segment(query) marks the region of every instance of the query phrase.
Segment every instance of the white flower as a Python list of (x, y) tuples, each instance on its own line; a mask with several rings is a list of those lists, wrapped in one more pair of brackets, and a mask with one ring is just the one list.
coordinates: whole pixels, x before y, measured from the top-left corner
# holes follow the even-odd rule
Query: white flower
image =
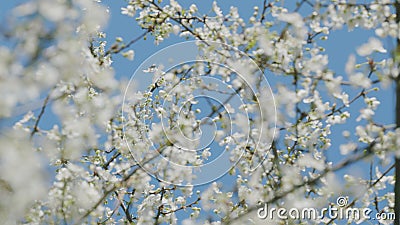
[(314, 168), (321, 171), (325, 168), (324, 163), (324, 161), (320, 159), (316, 159), (313, 155), (309, 154), (306, 154), (298, 160), (298, 165), (302, 167)]
[(129, 5), (126, 8), (122, 7), (121, 10), (121, 14), (126, 15), (132, 17), (136, 14), (136, 11), (134, 7), (135, 6)]
[(370, 38), (368, 42), (369, 43), (364, 44), (357, 49), (357, 53), (361, 56), (366, 56), (370, 55), (374, 52), (386, 53), (387, 52), (385, 48), (383, 46), (380, 40), (376, 39), (378, 38)]
[(40, 1), (39, 2), (39, 12), (47, 19), (51, 21), (56, 22), (63, 20), (67, 15), (69, 13), (65, 4), (60, 3), (60, 1), (46, 0), (42, 0)]
[(177, 35), (178, 35), (181, 30), (179, 25), (174, 25), (172, 28), (174, 34)]
[(352, 142), (349, 143), (340, 145), (340, 152), (342, 155), (346, 155), (350, 153), (356, 149), (357, 148), (357, 144)]
[(191, 13), (194, 13), (198, 11), (198, 9), (196, 5), (194, 4), (192, 4), (189, 9)]
[(133, 60), (134, 58), (134, 51), (133, 50), (129, 50), (129, 51), (122, 53), (123, 57), (127, 58), (129, 60)]
[(202, 151), (202, 156), (204, 159), (208, 159), (209, 156), (211, 156), (210, 148), (207, 148)]
[(269, 56), (273, 55), (274, 51), (272, 42), (268, 36), (263, 34), (259, 34), (257, 40), (258, 38), (259, 45), (263, 51), (264, 54), (268, 56)]
[(306, 37), (307, 33), (307, 29), (304, 24), (304, 22), (302, 16), (298, 13), (283, 13), (277, 18), (280, 20), (288, 23), (292, 25), (295, 29), (296, 34), (299, 39), (303, 39)]
[(365, 128), (366, 127), (358, 126), (356, 128), (356, 133), (358, 137), (359, 135), (359, 141), (362, 142), (366, 143), (370, 143), (374, 140), (367, 132)]
[(213, 10), (218, 17), (222, 17), (223, 15), (221, 10), (218, 6), (216, 1), (214, 1), (212, 7)]
[(158, 69), (158, 67), (154, 64), (152, 65), (146, 69), (143, 70), (144, 73), (152, 73), (157, 71)]
[(353, 74), (353, 73), (355, 66), (356, 62), (356, 58), (352, 53), (349, 57), (345, 67), (345, 71), (348, 75)]
[(350, 133), (348, 130), (344, 130), (342, 133), (343, 137), (347, 138), (350, 137), (351, 134)]
[(375, 110), (380, 103), (376, 98), (377, 97), (373, 97), (369, 98), (367, 96), (364, 100), (364, 101), (368, 106), (370, 108), (374, 110)]
[(350, 75), (349, 80), (352, 85), (356, 87), (369, 88), (371, 85), (371, 80), (364, 75), (363, 73), (360, 72)]
[(346, 119), (350, 117), (350, 113), (348, 112), (343, 112), (342, 114), (338, 115), (333, 115), (329, 116), (327, 120), (326, 121), (327, 123), (334, 124), (342, 124), (346, 122)]
[(343, 104), (347, 107), (349, 107), (349, 98), (348, 94), (347, 94), (344, 92), (340, 93), (342, 94), (336, 94), (338, 93), (333, 94), (334, 97), (342, 100)]
[[(29, 133), (16, 131), (14, 132), (9, 132), (6, 137), (4, 136), (0, 137), (0, 143), (2, 147), (0, 150), (1, 159), (0, 168), (0, 196), (2, 200), (0, 203), (0, 216), (3, 216), (6, 212), (6, 216), (2, 218), (2, 223), (7, 224), (14, 224), (27, 209), (32, 206), (34, 201), (41, 198), (46, 194), (45, 189), (46, 191), (46, 170), (41, 165), (41, 160), (33, 149), (32, 143), (29, 140)], [(16, 206), (9, 207), (10, 201)]]
[(355, 120), (357, 121), (361, 121), (359, 120), (364, 119), (368, 120), (372, 118), (371, 117), (375, 114), (373, 110), (369, 108), (364, 108), (366, 109), (361, 109), (360, 112), (360, 116)]
[(170, 5), (178, 12), (182, 11), (182, 8), (177, 1), (173, 0), (170, 0)]
[(176, 77), (174, 73), (168, 72), (166, 73), (165, 73), (164, 77), (165, 81), (169, 82), (173, 82), (174, 81)]

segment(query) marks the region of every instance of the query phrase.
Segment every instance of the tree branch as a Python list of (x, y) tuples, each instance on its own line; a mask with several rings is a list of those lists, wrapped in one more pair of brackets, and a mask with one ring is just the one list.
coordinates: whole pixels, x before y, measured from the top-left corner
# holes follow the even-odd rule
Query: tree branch
[(104, 54), (104, 58), (105, 57), (111, 54), (116, 54), (122, 51), (123, 50), (128, 48), (133, 44), (140, 40), (150, 32), (152, 31), (149, 29), (147, 29), (147, 30), (136, 38), (132, 40), (128, 43), (127, 44), (120, 47), (121, 48), (114, 49), (112, 48), (106, 51), (106, 53)]
[[(301, 184), (297, 185), (294, 185), (292, 188), (277, 195), (268, 201), (266, 203), (270, 204), (282, 199), (288, 195), (288, 194), (292, 193), (300, 188), (310, 185), (314, 185), (318, 184), (320, 180), (328, 174), (328, 173), (337, 171), (355, 163), (372, 155), (373, 153), (372, 149), (375, 145), (375, 142), (373, 142), (368, 146), (366, 148), (366, 153), (364, 153), (364, 152), (349, 158), (339, 163), (335, 166), (334, 167), (325, 169), (320, 175), (310, 180), (306, 181)], [(240, 218), (258, 209), (258, 205), (254, 205), (254, 206), (248, 208), (248, 210), (244, 213), (238, 216), (236, 219)], [(229, 224), (233, 221), (226, 221), (226, 224)]]
[(31, 135), (30, 133), (30, 138), (32, 138), (35, 133), (39, 131), (39, 130), (38, 126), (41, 119), (45, 111), (45, 110), (50, 98), (51, 92), (50, 92), (45, 99), (41, 108), (40, 112), (32, 130)]

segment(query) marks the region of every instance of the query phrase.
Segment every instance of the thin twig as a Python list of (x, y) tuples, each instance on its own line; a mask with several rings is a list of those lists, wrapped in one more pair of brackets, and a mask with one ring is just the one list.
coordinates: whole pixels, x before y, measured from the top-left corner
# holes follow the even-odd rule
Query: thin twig
[(264, 19), (265, 19), (265, 15), (267, 8), (271, 6), (271, 4), (267, 4), (267, 0), (264, 0), (263, 5), (263, 9), (261, 14), (260, 23), (263, 23)]
[(130, 42), (123, 46), (117, 49), (112, 49), (112, 48), (106, 51), (106, 54), (105, 52), (104, 57), (109, 55), (112, 54), (116, 54), (122, 51), (123, 50), (128, 48), (133, 44), (140, 40), (148, 34), (151, 30), (152, 29), (149, 29), (147, 30), (139, 36), (136, 38), (130, 41)]
[[(367, 189), (368, 190), (373, 187), (382, 180), (384, 176), (386, 176), (394, 167), (395, 169), (395, 164), (394, 164), (388, 168), (375, 182), (371, 183)], [(354, 205), (359, 198), (358, 197), (353, 200), (353, 201), (346, 205), (345, 209), (346, 209)], [(330, 224), (334, 221), (335, 221), (336, 218), (333, 218), (326, 223), (326, 224)]]
[[(298, 185), (295, 185), (290, 189), (281, 193), (281, 194), (277, 195), (265, 203), (273, 203), (283, 198), (292, 193), (300, 188), (310, 185), (314, 185), (318, 184), (321, 179), (325, 177), (328, 173), (334, 172), (344, 168), (370, 156), (373, 152), (372, 149), (375, 145), (377, 143), (373, 142), (366, 148), (368, 152), (364, 153), (361, 153), (345, 160), (339, 163), (335, 166), (334, 167), (325, 169), (321, 174), (314, 178), (310, 180), (304, 182)], [(244, 213), (235, 218), (236, 219), (240, 218), (258, 209), (258, 205), (254, 205), (254, 206), (248, 208), (248, 210)], [(226, 224), (229, 224), (233, 221), (226, 221)]]
[(41, 119), (45, 111), (45, 110), (50, 98), (51, 92), (50, 92), (45, 99), (42, 106), (39, 114), (37, 119), (36, 120), (35, 124), (30, 135), (30, 138), (32, 138), (35, 133), (39, 131), (39, 130), (38, 126)]

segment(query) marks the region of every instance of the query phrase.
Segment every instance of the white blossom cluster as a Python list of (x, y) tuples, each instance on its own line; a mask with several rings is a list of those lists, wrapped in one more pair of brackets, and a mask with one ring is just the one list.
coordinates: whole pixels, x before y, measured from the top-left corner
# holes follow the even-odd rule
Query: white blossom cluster
[[(389, 36), (391, 41), (400, 40), (398, 11), (400, 3), (389, 0), (376, 0), (365, 3), (348, 0), (298, 0), (296, 4), (285, 1), (262, 1), (243, 17), (236, 6), (224, 11), (218, 2), (212, 2), (209, 13), (201, 12), (196, 4), (171, 0), (129, 0), (119, 13), (136, 22), (145, 34), (129, 43), (118, 37), (113, 44), (107, 43), (105, 29), (109, 15), (108, 9), (98, 0), (29, 0), (15, 7), (9, 14), (8, 25), (0, 28), (0, 118), (1, 124), (0, 149), (0, 220), (6, 224), (268, 224), (296, 223), (301, 224), (337, 223), (326, 218), (309, 221), (261, 221), (255, 214), (260, 202), (286, 208), (327, 207), (337, 196), (348, 195), (353, 206), (370, 208), (378, 212), (393, 213), (395, 208), (394, 177), (394, 158), (400, 156), (400, 124), (376, 121), (377, 111), (384, 100), (378, 94), (399, 84), (399, 46), (390, 49), (384, 42)], [(168, 68), (155, 64), (142, 71), (151, 81), (141, 90), (115, 78), (113, 61), (118, 54), (130, 60), (135, 60), (135, 43), (149, 37), (158, 45), (167, 39), (194, 40), (200, 54), (197, 61)], [(366, 43), (359, 42), (343, 67), (343, 73), (333, 69), (324, 44), (332, 33), (343, 29), (351, 32), (358, 29), (371, 30), (373, 34)], [(213, 179), (199, 186), (193, 185), (199, 173), (196, 169), (218, 158), (217, 152), (226, 152), (228, 162), (234, 164), (220, 180)], [(196, 94), (199, 89), (201, 94), (215, 96), (232, 94), (228, 101), (217, 104), (209, 100), (200, 108)], [(214, 128), (213, 144), (198, 151), (187, 151), (203, 145), (201, 130), (207, 126)], [(367, 176), (357, 177), (351, 170), (359, 165), (370, 170)], [(207, 81), (205, 77), (217, 79), (227, 88), (217, 89), (218, 84)], [(208, 109), (210, 113), (204, 120), (199, 119)], [(380, 224), (393, 224), (391, 220), (382, 220)], [(265, 79), (275, 84), (269, 89)], [(361, 217), (356, 223), (366, 222)]]

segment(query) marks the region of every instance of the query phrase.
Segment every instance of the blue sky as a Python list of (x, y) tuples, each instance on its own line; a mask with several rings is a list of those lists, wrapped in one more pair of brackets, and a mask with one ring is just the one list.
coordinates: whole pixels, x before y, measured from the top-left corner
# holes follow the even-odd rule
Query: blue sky
[[(330, 32), (329, 39), (321, 44), (326, 50), (326, 54), (329, 55), (329, 68), (338, 74), (343, 76), (346, 81), (347, 78), (344, 70), (349, 54), (356, 54), (357, 47), (368, 41), (369, 37), (375, 36), (373, 31), (369, 31), (357, 28), (349, 33), (345, 27), (344, 29)], [(132, 48), (135, 52), (135, 57), (134, 61), (129, 61), (119, 56), (115, 57), (114, 67), (116, 72), (117, 77), (126, 77), (131, 75), (142, 62), (154, 53), (161, 49), (174, 43), (185, 41), (171, 33), (171, 37), (167, 39), (158, 46), (154, 45), (151, 37), (147, 41), (142, 40), (133, 45)], [(132, 40), (144, 32), (137, 25), (134, 19), (120, 14), (120, 8), (125, 6), (125, 1), (121, 0), (105, 0), (104, 3), (110, 7), (111, 19), (107, 28), (107, 39), (112, 43), (118, 35), (123, 37), (125, 41)], [(374, 93), (370, 93), (370, 97), (375, 95), (381, 102), (375, 117), (378, 122), (388, 124), (394, 122), (394, 98), (393, 87)], [(224, 0), (222, 1), (217, 1), (223, 12), (227, 13), (230, 7), (234, 6), (238, 7), (240, 15), (246, 20), (252, 13), (253, 6), (257, 5), (261, 7), (262, 1), (254, 1)], [(346, 129), (353, 132), (355, 119), (359, 114), (358, 109), (364, 104), (361, 98), (355, 104), (356, 111), (350, 110), (353, 119), (353, 123), (335, 126), (332, 130), (333, 144), (338, 149), (337, 143), (342, 143), (345, 141), (341, 134), (341, 130)], [(197, 5), (201, 14), (210, 13), (212, 1), (181, 1), (183, 6), (188, 6), (193, 3)], [(282, 82), (280, 78), (266, 76), (274, 90), (274, 84)], [(338, 157), (335, 151), (329, 151), (327, 155), (333, 159)], [(350, 87), (349, 92), (355, 94), (355, 90)], [(389, 39), (384, 44), (388, 47)], [(361, 62), (362, 58), (358, 58), (358, 62)], [(389, 50), (387, 54), (391, 54)]]
[[(349, 32), (345, 29), (330, 32), (329, 39), (321, 45), (326, 48), (326, 54), (329, 55), (329, 68), (338, 74), (343, 76), (345, 80), (348, 80), (344, 70), (349, 54), (356, 54), (356, 48), (367, 41), (371, 36), (375, 36), (373, 31), (358, 29)], [(120, 57), (116, 57), (115, 69), (117, 76), (123, 77), (128, 76), (134, 72), (136, 67), (148, 57), (159, 50), (171, 44), (183, 41), (172, 34), (170, 38), (165, 41), (158, 46), (154, 45), (151, 39), (134, 44), (132, 48), (135, 52), (135, 60), (131, 62)], [(124, 1), (107, 0), (103, 2), (110, 7), (111, 15), (111, 19), (108, 26), (108, 39), (112, 42), (116, 36), (121, 36), (127, 41), (140, 35), (143, 31), (138, 27), (133, 19), (119, 14), (120, 8), (126, 5)], [(355, 119), (359, 114), (358, 110), (364, 105), (363, 100), (361, 98), (353, 104), (357, 110), (349, 110), (352, 116), (349, 123), (342, 125), (338, 125), (332, 128), (332, 147), (327, 154), (328, 160), (337, 162), (344, 158), (339, 154), (339, 144), (347, 142), (342, 136), (342, 131), (346, 129), (353, 133), (355, 130)], [(388, 89), (369, 94), (369, 97), (376, 96), (381, 102), (375, 116), (377, 122), (385, 124), (394, 123), (394, 108), (395, 102), (393, 87), (389, 87)], [(253, 6), (257, 4), (260, 8), (263, 1), (238, 1), (227, 0), (223, 1), (217, 1), (224, 13), (227, 13), (231, 5), (237, 6), (241, 15), (247, 18), (251, 15)], [(369, 163), (361, 162), (338, 172), (339, 177), (348, 173), (352, 174), (356, 177), (361, 176), (367, 178), (369, 177)], [(179, 1), (188, 6), (193, 3), (197, 5), (200, 12), (205, 14), (210, 11), (212, 1)], [(234, 181), (228, 176), (220, 179), (217, 181), (226, 184)], [(274, 90), (274, 85), (281, 80), (275, 78), (271, 79), (267, 78)], [(385, 47), (390, 47), (390, 39), (384, 41)], [(350, 98), (357, 92), (349, 88)], [(358, 58), (358, 62), (363, 59)]]

